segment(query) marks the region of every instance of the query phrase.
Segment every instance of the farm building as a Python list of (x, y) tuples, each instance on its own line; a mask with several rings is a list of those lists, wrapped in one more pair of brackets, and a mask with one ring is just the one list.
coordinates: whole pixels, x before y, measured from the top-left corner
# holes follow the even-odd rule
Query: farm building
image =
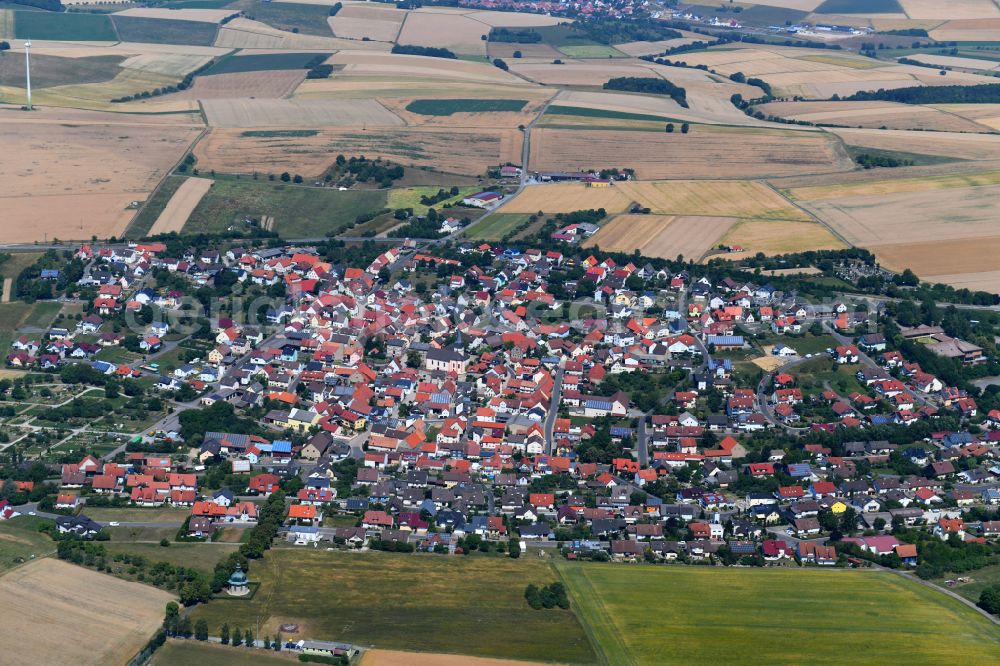
[(502, 194), (496, 192), (484, 191), (469, 196), (464, 198), (462, 204), (482, 208), (486, 208), (498, 202), (503, 198)]

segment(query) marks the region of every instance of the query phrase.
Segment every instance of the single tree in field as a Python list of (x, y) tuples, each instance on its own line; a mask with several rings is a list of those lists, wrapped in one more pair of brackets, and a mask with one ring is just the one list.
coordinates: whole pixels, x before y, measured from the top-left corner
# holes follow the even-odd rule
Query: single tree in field
[(238, 646), (242, 645), (243, 639), (242, 632), (239, 628), (233, 629), (232, 640), (232, 646)]
[(686, 135), (689, 131), (689, 124), (687, 123), (683, 123), (681, 127), (681, 132)]
[(199, 619), (195, 625), (195, 636), (196, 640), (205, 641), (208, 639), (208, 628), (207, 621), (203, 619)]
[(665, 127), (666, 134), (667, 133), (673, 133), (674, 131), (674, 124), (672, 123), (667, 123)]
[(220, 632), (221, 644), (225, 645), (229, 644), (230, 640), (230, 630), (227, 623), (222, 625)]

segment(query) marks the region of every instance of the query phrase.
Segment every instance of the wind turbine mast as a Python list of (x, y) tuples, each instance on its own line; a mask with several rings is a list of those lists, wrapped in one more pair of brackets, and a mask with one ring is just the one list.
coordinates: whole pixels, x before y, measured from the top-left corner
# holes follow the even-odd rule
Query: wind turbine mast
[(32, 110), (31, 93), (30, 64), (30, 52), (31, 44), (30, 39), (24, 43), (25, 52), (26, 74), (27, 107), (28, 112)]

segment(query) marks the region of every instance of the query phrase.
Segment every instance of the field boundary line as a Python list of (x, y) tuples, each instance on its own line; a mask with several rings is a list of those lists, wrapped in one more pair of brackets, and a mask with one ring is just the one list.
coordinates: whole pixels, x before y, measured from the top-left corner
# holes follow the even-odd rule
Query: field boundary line
[[(122, 238), (127, 237), (131, 229), (142, 212), (153, 198), (163, 186), (166, 181), (176, 170), (183, 162), (189, 153), (192, 154), (195, 147), (204, 137), (210, 128), (208, 127), (206, 121), (206, 125), (199, 134), (189, 145), (182, 156), (167, 170), (156, 186), (149, 194), (141, 207), (138, 208), (132, 218), (121, 233)], [(204, 120), (204, 110), (201, 111)], [(202, 105), (199, 101), (199, 107)]]
[[(573, 605), (574, 611), (584, 631), (595, 650), (595, 654), (605, 666), (621, 664), (636, 665), (617, 630), (608, 632), (609, 637), (613, 638), (618, 655), (622, 660), (616, 659), (612, 661), (602, 645), (595, 635), (593, 626), (599, 626), (590, 622), (584, 604), (580, 601), (585, 598), (593, 602), (594, 615), (600, 615), (604, 626), (614, 629), (614, 623), (604, 604), (582, 569), (571, 577), (565, 573), (560, 565), (551, 562), (552, 567), (561, 581), (571, 591), (571, 596), (575, 596)], [(579, 594), (572, 595), (573, 591), (579, 592)], [(582, 589), (585, 584), (586, 590)]]
[(767, 180), (760, 180), (759, 182), (767, 187), (771, 190), (807, 215), (810, 219), (826, 228), (833, 236), (842, 242), (848, 247), (856, 247), (856, 245), (847, 240), (842, 234), (816, 215), (795, 201), (785, 196)]

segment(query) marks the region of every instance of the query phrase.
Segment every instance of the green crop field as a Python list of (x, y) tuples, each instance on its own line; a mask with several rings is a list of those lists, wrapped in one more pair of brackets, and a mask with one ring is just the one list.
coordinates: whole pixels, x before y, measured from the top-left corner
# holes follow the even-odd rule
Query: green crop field
[(184, 228), (185, 233), (224, 231), (231, 226), (242, 227), (244, 218), (259, 218), (266, 215), (275, 217), (275, 229), (283, 238), (309, 238), (338, 233), (361, 214), (379, 210), (385, 207), (386, 195), (385, 191), (365, 190), (338, 191), (333, 189), (308, 187), (263, 180), (254, 181), (246, 178), (241, 180), (229, 179), (218, 179), (193, 212)]
[(133, 219), (126, 230), (124, 237), (131, 239), (143, 238), (149, 231), (177, 189), (187, 180), (187, 176), (177, 175), (170, 175), (163, 180), (159, 187), (145, 203), (139, 212)]
[(903, 10), (897, 0), (826, 0), (813, 11), (817, 13), (836, 14), (866, 14), (897, 13), (902, 14)]
[[(172, 639), (155, 652), (148, 666), (204, 666), (208, 663), (212, 666), (290, 666), (295, 663), (286, 653), (276, 653), (259, 650), (250, 650), (245, 647), (225, 646), (192, 640)], [(240, 629), (250, 628), (254, 630), (255, 624)]]
[(616, 49), (610, 46), (598, 44), (581, 44), (577, 45), (567, 45), (558, 47), (558, 50), (568, 56), (575, 58), (592, 58), (627, 57), (627, 55)]
[(758, 569), (584, 565), (559, 564), (558, 569), (585, 624), (611, 664), (717, 664), (721, 655), (733, 655), (740, 664), (834, 664), (849, 661), (874, 664), (899, 663), (902, 654), (910, 664), (949, 663), (991, 664), (1000, 650), (1000, 634), (994, 625), (974, 611), (936, 591), (887, 572), (807, 569)]
[(114, 23), (120, 37), (123, 41), (130, 42), (174, 44), (209, 46), (213, 44), (218, 28), (216, 24), (207, 22), (125, 16), (112, 16)]
[(548, 584), (557, 578), (548, 564), (535, 558), (455, 557), (432, 555), (401, 555), (373, 552), (363, 556), (310, 549), (275, 548), (250, 566), (249, 579), (262, 585), (250, 601), (217, 600), (195, 608), (191, 617), (206, 619), (212, 634), (226, 621), (232, 626), (252, 626), (261, 618), (261, 633), (274, 633), (280, 623), (299, 623), (301, 637), (344, 641), (384, 648), (567, 663), (593, 663), (595, 658), (586, 636), (572, 611), (553, 610), (535, 611), (528, 606), (523, 595), (526, 584)]
[(330, 7), (326, 5), (318, 5), (277, 2), (263, 2), (259, 0), (238, 0), (227, 5), (227, 9), (242, 10), (250, 18), (267, 24), (280, 30), (332, 37), (333, 33), (327, 22)]
[(612, 110), (556, 105), (552, 105), (547, 110), (545, 115), (571, 116), (628, 120), (634, 120), (662, 122), (666, 121), (683, 122), (668, 117), (646, 114), (616, 111)]
[(288, 130), (249, 130), (241, 132), (240, 137), (247, 137), (272, 138), (284, 138), (307, 137), (318, 135), (319, 130), (307, 129), (300, 130), (290, 129)]
[(411, 102), (406, 106), (406, 110), (421, 115), (444, 116), (450, 116), (456, 113), (513, 112), (519, 111), (527, 104), (527, 100), (505, 99), (418, 99)]
[(527, 221), (530, 215), (526, 214), (512, 214), (496, 213), (491, 215), (481, 223), (475, 223), (462, 235), (469, 240), (478, 240), (495, 241), (499, 240)]
[(33, 557), (42, 557), (55, 552), (55, 543), (47, 534), (38, 532), (38, 525), (44, 521), (40, 518), (25, 515), (16, 517), (6, 521), (0, 522), (0, 574), (13, 568)]
[(324, 60), (329, 57), (331, 53), (299, 52), (277, 53), (235, 56), (221, 59), (207, 71), (205, 75), (259, 71), (303, 69), (307, 63), (318, 58)]
[(79, 41), (118, 41), (118, 37), (108, 15), (103, 14), (59, 13), (16, 10), (15, 15), (15, 37), (20, 39)]

